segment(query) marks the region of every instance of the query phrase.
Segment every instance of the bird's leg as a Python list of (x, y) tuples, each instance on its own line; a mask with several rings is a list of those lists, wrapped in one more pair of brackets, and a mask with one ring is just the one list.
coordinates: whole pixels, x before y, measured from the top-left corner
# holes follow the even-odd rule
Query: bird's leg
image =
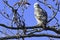
[(41, 25), (43, 29), (47, 28), (45, 27), (47, 26), (43, 24)]

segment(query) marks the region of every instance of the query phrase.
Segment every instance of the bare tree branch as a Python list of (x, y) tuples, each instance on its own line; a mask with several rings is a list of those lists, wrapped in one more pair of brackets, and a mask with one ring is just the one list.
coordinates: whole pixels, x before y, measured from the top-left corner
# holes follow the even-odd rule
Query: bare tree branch
[[(53, 31), (58, 34), (60, 34), (60, 30), (57, 30), (56, 26), (51, 26), (53, 27), (47, 26), (49, 27), (45, 27), (47, 28), (43, 30), (49, 30)], [(10, 29), (15, 30), (24, 29), (21, 27), (17, 28), (19, 27), (10, 27), (3, 24), (0, 24), (0, 26)], [(39, 28), (43, 28), (40, 26), (31, 26), (33, 27), (29, 26), (31, 27), (26, 27), (26, 29), (30, 29)]]
[(13, 20), (7, 17), (1, 12), (0, 13), (1, 15), (7, 19), (11, 21)]
[(8, 4), (8, 1), (4, 1), (4, 0), (2, 1), (9, 7), (13, 9), (15, 9), (13, 7)]
[(0, 40), (7, 39), (16, 39), (21, 38), (32, 37), (49, 37), (56, 38), (60, 38), (60, 36), (56, 35), (49, 34), (45, 34), (41, 33), (43, 34), (38, 34), (26, 35), (20, 36), (22, 35), (16, 36), (18, 35), (14, 36), (13, 36), (1, 37)]

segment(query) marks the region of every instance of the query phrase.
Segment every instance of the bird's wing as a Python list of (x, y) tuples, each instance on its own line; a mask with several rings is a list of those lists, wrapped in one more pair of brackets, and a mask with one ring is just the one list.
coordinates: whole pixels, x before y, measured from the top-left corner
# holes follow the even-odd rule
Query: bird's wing
[(44, 15), (43, 14), (44, 18), (44, 20), (47, 24), (47, 17), (48, 19), (47, 13), (44, 9), (43, 11)]

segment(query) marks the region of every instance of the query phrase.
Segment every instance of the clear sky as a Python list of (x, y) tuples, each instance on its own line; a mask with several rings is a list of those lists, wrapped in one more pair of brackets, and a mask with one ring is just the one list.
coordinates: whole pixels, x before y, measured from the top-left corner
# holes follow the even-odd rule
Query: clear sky
[[(34, 0), (28, 0), (28, 1), (31, 5), (24, 11), (24, 15), (26, 26), (32, 26), (36, 25), (37, 22), (36, 21), (34, 17), (34, 3), (38, 1)], [(46, 6), (45, 5), (40, 3), (40, 5), (45, 11), (46, 9), (46, 11), (48, 15), (48, 20), (51, 19), (49, 17), (52, 16), (52, 12), (51, 9), (50, 9)], [(30, 38), (25, 38), (25, 40), (49, 40), (49, 38), (47, 37), (28, 37)], [(6, 19), (2, 16), (0, 14), (0, 23), (5, 23), (7, 25), (11, 25), (9, 24), (10, 22), (10, 21)], [(8, 0), (10, 5), (13, 6), (14, 3), (18, 1), (16, 0)], [(51, 21), (50, 24), (48, 22), (48, 25), (52, 26), (54, 25), (55, 22), (56, 24), (56, 20), (55, 19)], [(4, 10), (9, 14), (11, 15), (9, 16), (13, 16), (10, 14), (12, 13), (10, 9), (7, 7), (5, 8), (8, 8)], [(0, 0), (0, 10), (2, 10), (4, 6), (2, 0)], [(52, 5), (52, 6), (56, 8), (54, 4), (55, 3), (51, 1), (53, 0), (48, 0), (47, 4), (48, 3)], [(58, 16), (56, 16), (60, 23), (60, 19), (59, 21), (60, 18), (59, 15), (60, 17), (59, 11), (57, 15)], [(3, 27), (3, 30), (1, 26), (0, 30), (5, 31), (8, 29), (4, 29)], [(50, 32), (51, 33), (49, 34), (54, 34), (54, 32)], [(0, 37), (3, 36), (4, 36), (4, 35), (0, 33), (1, 36)], [(15, 33), (14, 29), (12, 32)], [(20, 9), (17, 11), (20, 12)], [(11, 35), (13, 34), (9, 33), (7, 34), (11, 34)], [(50, 33), (48, 32), (46, 32), (46, 33)], [(43, 33), (45, 33), (44, 31)], [(56, 38), (55, 40), (57, 40)], [(60, 2), (60, 1), (59, 0), (59, 2)], [(8, 31), (7, 30), (7, 32), (8, 32)], [(52, 24), (53, 24), (53, 25), (52, 25)]]

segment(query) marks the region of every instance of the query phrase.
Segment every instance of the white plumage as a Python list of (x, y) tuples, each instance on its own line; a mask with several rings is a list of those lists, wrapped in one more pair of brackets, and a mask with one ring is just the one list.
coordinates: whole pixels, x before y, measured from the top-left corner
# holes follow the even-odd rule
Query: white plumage
[(34, 4), (34, 13), (37, 23), (38, 26), (41, 26), (45, 28), (47, 23), (47, 14), (45, 10), (44, 10), (40, 7), (38, 2)]

